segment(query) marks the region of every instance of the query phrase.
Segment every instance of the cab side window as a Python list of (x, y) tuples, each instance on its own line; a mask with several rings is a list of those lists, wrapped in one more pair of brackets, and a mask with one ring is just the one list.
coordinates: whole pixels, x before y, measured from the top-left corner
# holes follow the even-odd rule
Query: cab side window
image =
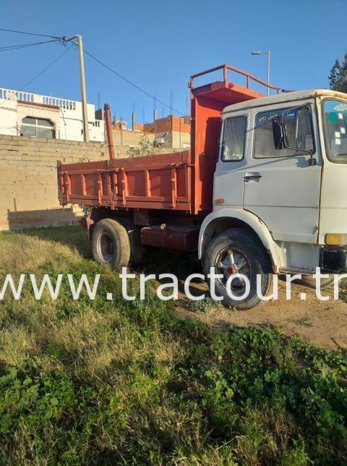
[(224, 126), (222, 146), (221, 153), (221, 160), (226, 162), (242, 160), (244, 156), (245, 146), (245, 140), (247, 120), (246, 116), (237, 116), (239, 117), (227, 118), (224, 122)]

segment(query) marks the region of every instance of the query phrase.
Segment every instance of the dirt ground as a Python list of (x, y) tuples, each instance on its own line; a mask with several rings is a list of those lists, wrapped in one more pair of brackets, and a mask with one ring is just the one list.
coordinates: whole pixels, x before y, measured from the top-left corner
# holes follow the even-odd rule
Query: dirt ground
[[(321, 292), (330, 296), (330, 301), (320, 301), (315, 295), (315, 290), (299, 285), (292, 285), (292, 300), (285, 300), (285, 283), (279, 280), (279, 300), (267, 302), (250, 310), (245, 311), (229, 310), (219, 305), (210, 306), (206, 313), (188, 310), (185, 305), (188, 301), (184, 294), (180, 293), (180, 300), (176, 304), (176, 313), (184, 318), (198, 318), (212, 325), (223, 327), (232, 324), (238, 326), (258, 325), (272, 327), (289, 336), (297, 335), (307, 342), (347, 355), (347, 302), (347, 283), (346, 279), (341, 286), (341, 300), (333, 301), (332, 285), (328, 287)], [(152, 273), (175, 273), (181, 283), (190, 273), (201, 273), (201, 264), (183, 254), (179, 255), (165, 252), (165, 256), (160, 252), (152, 251), (146, 255), (145, 261), (146, 267), (140, 271), (147, 274)], [(85, 257), (91, 257), (90, 244), (83, 230), (77, 227), (66, 227), (68, 228), (36, 230), (32, 232), (32, 236), (49, 239), (74, 246)], [(206, 283), (193, 284), (191, 291), (194, 295), (194, 290), (200, 294), (202, 290), (208, 297), (208, 289)], [(306, 300), (300, 300), (300, 294), (306, 294)]]
[[(266, 302), (250, 310), (243, 311), (229, 310), (221, 306), (212, 306), (208, 312), (193, 312), (182, 306), (177, 306), (177, 313), (183, 317), (197, 317), (203, 321), (210, 324), (223, 327), (232, 324), (243, 327), (253, 325), (272, 327), (289, 336), (297, 335), (307, 342), (331, 350), (347, 354), (347, 304), (341, 300), (334, 301), (332, 285), (321, 291), (322, 295), (330, 296), (330, 301), (321, 301), (316, 297), (315, 290), (299, 285), (292, 285), (292, 300), (286, 300), (284, 282), (279, 282), (279, 300)], [(206, 290), (205, 286), (199, 284), (199, 289)], [(304, 294), (306, 294), (306, 299), (302, 300)]]

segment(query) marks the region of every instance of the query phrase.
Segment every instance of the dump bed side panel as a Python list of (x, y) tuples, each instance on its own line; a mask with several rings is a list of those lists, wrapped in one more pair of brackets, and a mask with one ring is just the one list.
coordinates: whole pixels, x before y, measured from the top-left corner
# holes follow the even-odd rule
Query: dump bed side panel
[(103, 206), (117, 209), (128, 208), (169, 209), (191, 211), (191, 174), (190, 151), (175, 153), (106, 161), (69, 164), (58, 163), (58, 181), (60, 202), (64, 205), (69, 203), (93, 206)]

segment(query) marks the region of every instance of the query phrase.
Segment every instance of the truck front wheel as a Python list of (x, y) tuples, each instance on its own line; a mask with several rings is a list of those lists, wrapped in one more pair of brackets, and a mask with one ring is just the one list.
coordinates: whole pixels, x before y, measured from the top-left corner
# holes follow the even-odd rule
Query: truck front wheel
[[(296, 281), (298, 284), (309, 287), (309, 288), (316, 289), (316, 279), (313, 278), (313, 274), (311, 275), (304, 275), (303, 274), (302, 279)], [(328, 278), (321, 278), (320, 282), (321, 286), (321, 287), (325, 287), (331, 284), (334, 280), (334, 275), (330, 273)]]
[(99, 263), (105, 265), (109, 265), (115, 269), (128, 266), (130, 261), (131, 250), (129, 237), (126, 228), (114, 219), (107, 218), (99, 221), (94, 227), (92, 237), (92, 250), (94, 259)]
[[(223, 298), (222, 302), (225, 306), (232, 307), (239, 309), (249, 309), (254, 307), (261, 302), (262, 296), (266, 296), (270, 286), (272, 277), (268, 257), (263, 247), (254, 235), (245, 230), (238, 228), (226, 230), (226, 231), (212, 239), (206, 250), (204, 258), (204, 271), (207, 277), (213, 267), (215, 274), (219, 276), (215, 278), (208, 278), (208, 282), (211, 292), (213, 287), (216, 295)], [(257, 275), (260, 285), (257, 291)]]

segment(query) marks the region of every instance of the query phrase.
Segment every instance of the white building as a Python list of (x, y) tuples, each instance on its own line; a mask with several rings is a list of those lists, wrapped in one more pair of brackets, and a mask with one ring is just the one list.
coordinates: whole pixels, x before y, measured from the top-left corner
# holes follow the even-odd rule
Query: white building
[[(82, 103), (78, 101), (75, 101), (54, 97), (35, 94), (31, 93), (0, 88), (0, 134), (19, 136), (53, 138), (79, 141), (83, 141)], [(95, 118), (95, 106), (88, 103), (89, 141), (105, 141), (104, 121)]]

